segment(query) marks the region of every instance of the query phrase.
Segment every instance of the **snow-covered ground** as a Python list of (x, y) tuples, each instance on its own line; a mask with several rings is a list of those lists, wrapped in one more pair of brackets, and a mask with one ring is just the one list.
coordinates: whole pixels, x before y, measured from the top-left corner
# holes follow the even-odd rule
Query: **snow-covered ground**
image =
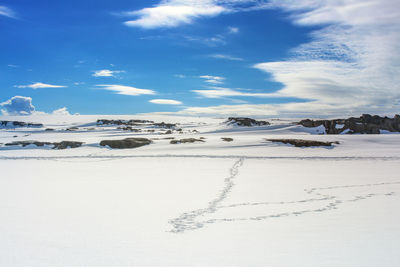
[[(53, 267), (173, 266), (397, 266), (400, 261), (398, 246), (400, 239), (400, 174), (400, 134), (364, 135), (318, 135), (319, 129), (308, 129), (285, 120), (273, 120), (271, 126), (241, 127), (226, 124), (224, 119), (156, 116), (97, 116), (72, 116), (0, 117), (0, 120), (17, 120), (44, 124), (43, 128), (13, 128), (0, 129), (0, 215), (0, 266), (25, 267)], [(157, 122), (178, 123), (183, 133), (164, 134), (166, 130), (150, 126), (142, 127), (142, 132), (123, 131), (115, 126), (96, 125), (96, 119), (150, 119)], [(7, 143), (26, 140), (57, 142), (65, 140), (85, 142), (81, 148), (55, 150), (50, 148), (3, 146)], [(107, 139), (122, 139), (128, 137), (144, 137), (152, 139), (153, 143), (139, 148), (118, 150), (99, 146), (99, 141)], [(329, 148), (318, 147), (302, 148), (266, 141), (271, 138), (292, 138), (340, 142)], [(169, 144), (172, 137), (177, 139), (202, 137), (205, 142), (186, 144)], [(233, 138), (232, 142), (223, 142), (222, 137)], [(70, 132), (65, 129), (78, 126)], [(55, 131), (44, 131), (50, 127)]]

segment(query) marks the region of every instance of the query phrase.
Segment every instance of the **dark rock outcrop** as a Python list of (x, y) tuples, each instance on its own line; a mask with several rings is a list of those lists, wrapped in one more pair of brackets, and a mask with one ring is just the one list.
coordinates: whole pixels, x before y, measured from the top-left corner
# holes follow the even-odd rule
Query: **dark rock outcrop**
[(53, 149), (60, 149), (73, 148), (77, 148), (81, 146), (82, 146), (83, 142), (69, 141), (60, 141), (62, 142), (53, 143), (54, 146)]
[(324, 126), (326, 134), (334, 134), (347, 133), (352, 134), (356, 133), (365, 134), (379, 134), (380, 130), (384, 130), (392, 132), (400, 132), (400, 116), (395, 114), (394, 118), (382, 117), (375, 115), (363, 114), (360, 118), (356, 118), (352, 117), (347, 119), (321, 120), (312, 120), (308, 119), (300, 121), (299, 124), (305, 127), (313, 127)]
[(161, 128), (172, 129), (176, 127), (176, 124), (168, 123), (160, 122), (162, 123), (153, 123), (154, 126), (157, 127)]
[(175, 128), (177, 124), (167, 123), (162, 122), (160, 123), (155, 123), (154, 121), (146, 120), (112, 120), (100, 119), (102, 120), (97, 120), (97, 125), (117, 125), (119, 126), (124, 125), (129, 127), (130, 126), (153, 126), (159, 128), (169, 129), (173, 129)]
[(67, 128), (66, 131), (76, 131), (80, 129), (77, 127), (69, 127), (71, 128)]
[(126, 131), (137, 132), (141, 132), (142, 130), (140, 129), (132, 128), (132, 126), (128, 126), (124, 127), (118, 127), (117, 129)]
[(293, 145), (297, 147), (305, 147), (322, 146), (326, 146), (328, 147), (333, 145), (331, 144), (339, 144), (339, 142), (335, 141), (331, 142), (327, 142), (311, 140), (293, 139), (265, 139), (268, 141), (275, 142), (279, 142), (285, 144), (289, 144)]
[(146, 138), (125, 138), (127, 139), (119, 140), (104, 140), (100, 142), (100, 146), (108, 146), (111, 148), (116, 149), (120, 149), (135, 148), (140, 147), (145, 145), (149, 145), (152, 141)]
[(233, 138), (224, 137), (220, 138), (224, 141), (228, 142), (232, 142), (233, 140)]
[(191, 138), (188, 138), (184, 139), (176, 140), (172, 140), (171, 139), (170, 144), (175, 144), (188, 143), (201, 142), (205, 142), (204, 140), (200, 139)]
[(38, 147), (49, 146), (53, 146), (52, 149), (57, 149), (76, 148), (82, 146), (83, 142), (70, 141), (52, 142), (31, 141), (30, 141), (17, 141), (10, 143), (6, 143), (5, 146), (20, 146), (25, 147), (29, 145), (34, 145)]
[(43, 124), (39, 123), (29, 123), (18, 121), (0, 121), (0, 127), (28, 127), (39, 128), (43, 127)]
[(13, 141), (15, 142), (7, 143), (6, 142), (5, 146), (20, 146), (25, 147), (29, 145), (34, 145), (40, 147), (42, 147), (46, 145), (50, 145), (54, 144), (50, 142), (30, 141)]
[(126, 125), (135, 126), (147, 123), (154, 123), (153, 121), (145, 120), (114, 120), (101, 119), (97, 120), (97, 125)]
[(270, 125), (270, 123), (266, 121), (258, 121), (250, 118), (238, 117), (229, 117), (227, 123), (229, 125), (245, 126), (249, 127), (254, 126), (261, 126)]

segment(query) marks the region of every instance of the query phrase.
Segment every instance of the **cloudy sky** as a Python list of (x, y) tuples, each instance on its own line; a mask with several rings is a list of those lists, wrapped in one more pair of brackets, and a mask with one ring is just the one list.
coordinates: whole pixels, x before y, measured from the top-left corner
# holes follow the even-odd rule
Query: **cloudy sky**
[(31, 114), (37, 112), (61, 114), (75, 113), (86, 114), (126, 114), (156, 112), (165, 112), (182, 114), (227, 116), (232, 115), (275, 117), (311, 117), (359, 115), (363, 113), (390, 115), (400, 112), (400, 2), (396, 0), (177, 0), (112, 0), (73, 0), (65, 1), (43, 0), (0, 0), (0, 108), (3, 114)]

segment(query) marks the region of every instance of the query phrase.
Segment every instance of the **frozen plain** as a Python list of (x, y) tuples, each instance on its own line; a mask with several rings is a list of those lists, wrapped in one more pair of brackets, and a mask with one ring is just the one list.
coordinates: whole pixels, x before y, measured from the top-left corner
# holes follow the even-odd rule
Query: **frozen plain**
[[(51, 141), (81, 141), (85, 144), (79, 148), (59, 150), (29, 146), (24, 148), (0, 146), (0, 166), (2, 173), (0, 180), (0, 266), (56, 267), (61, 266), (268, 266), (399, 266), (400, 219), (399, 200), (400, 192), (400, 134), (364, 135), (318, 135), (315, 129), (309, 129), (280, 120), (269, 126), (247, 128), (227, 125), (220, 119), (156, 116), (41, 116), (23, 117), (24, 121), (43, 123), (56, 131), (23, 128), (0, 130), (0, 143), (24, 140)], [(160, 122), (181, 122), (182, 134), (165, 135), (158, 129), (153, 133), (138, 133), (123, 131), (114, 126), (97, 126), (96, 119), (150, 119)], [(116, 150), (98, 146), (101, 139), (121, 139), (127, 137), (145, 137), (154, 139), (151, 145), (133, 149)], [(341, 142), (331, 148), (297, 148), (292, 146), (268, 142), (264, 138), (293, 138)], [(171, 144), (164, 137), (189, 138), (205, 137), (204, 142), (189, 144)], [(22, 120), (21, 117), (3, 117), (0, 120)], [(232, 137), (233, 142), (223, 142), (220, 137)], [(70, 127), (79, 127), (73, 131), (64, 131)]]

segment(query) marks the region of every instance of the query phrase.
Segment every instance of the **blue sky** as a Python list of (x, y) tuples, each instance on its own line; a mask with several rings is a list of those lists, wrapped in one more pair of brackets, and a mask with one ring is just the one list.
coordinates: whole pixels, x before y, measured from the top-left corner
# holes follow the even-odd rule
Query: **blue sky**
[[(54, 111), (87, 114), (126, 114), (156, 112), (166, 112), (194, 115), (246, 115), (253, 116), (342, 115), (364, 113), (395, 113), (400, 105), (399, 83), (399, 4), (394, 0), (336, 1), (301, 0), (297, 1), (212, 0), (118, 1), (99, 1), (2, 0), (0, 4), (0, 78), (0, 101), (4, 114), (29, 114), (36, 111), (50, 113)], [(16, 100), (26, 102), (22, 107), (12, 105)]]

